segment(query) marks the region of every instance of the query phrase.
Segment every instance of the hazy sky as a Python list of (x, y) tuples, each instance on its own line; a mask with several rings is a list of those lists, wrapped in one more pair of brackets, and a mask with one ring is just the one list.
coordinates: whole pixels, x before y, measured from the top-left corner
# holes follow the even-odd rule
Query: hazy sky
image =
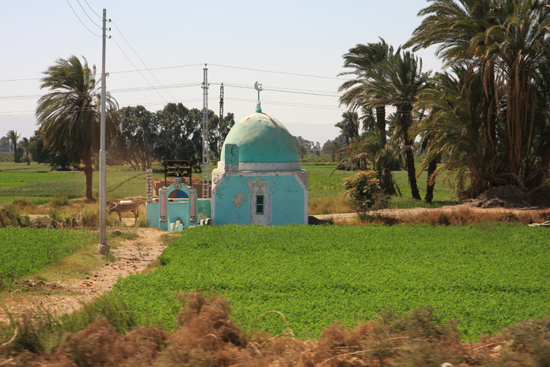
[[(112, 37), (107, 43), (107, 88), (117, 100), (120, 107), (142, 105), (151, 111), (161, 110), (167, 102), (180, 102), (189, 108), (202, 108), (202, 84), (204, 63), (208, 64), (209, 108), (219, 113), (220, 82), (225, 86), (225, 112), (233, 112), (237, 120), (254, 111), (257, 94), (253, 87), (256, 80), (263, 84), (264, 90), (261, 95), (263, 111), (277, 117), (294, 135), (322, 143), (339, 135), (339, 129), (334, 127), (345, 110), (339, 107), (337, 89), (347, 77), (337, 77), (343, 70), (342, 55), (359, 43), (377, 42), (380, 36), (395, 47), (406, 42), (421, 20), (416, 13), (429, 4), (426, 0), (294, 1), (183, 1), (31, 0), (4, 1), (0, 3), (2, 18), (0, 24), (2, 57), (0, 63), (0, 136), (5, 136), (8, 130), (17, 130), (24, 137), (31, 137), (37, 128), (34, 112), (38, 98), (48, 91), (39, 89), (42, 73), (58, 59), (73, 55), (86, 58), (90, 65), (96, 65), (99, 78), (101, 71), (101, 9), (106, 8)], [(423, 58), (424, 70), (439, 70), (441, 64), (431, 49), (417, 53)]]

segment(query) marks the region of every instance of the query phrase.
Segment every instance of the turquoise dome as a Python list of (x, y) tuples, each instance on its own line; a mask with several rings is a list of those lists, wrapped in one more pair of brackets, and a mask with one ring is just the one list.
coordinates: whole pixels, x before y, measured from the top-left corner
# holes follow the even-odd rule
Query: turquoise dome
[(236, 144), (239, 148), (239, 162), (248, 163), (256, 162), (267, 163), (299, 162), (298, 154), (294, 138), (279, 120), (267, 114), (259, 112), (248, 115), (243, 118), (232, 127), (225, 140), (222, 150), (221, 161), (225, 162), (225, 144)]

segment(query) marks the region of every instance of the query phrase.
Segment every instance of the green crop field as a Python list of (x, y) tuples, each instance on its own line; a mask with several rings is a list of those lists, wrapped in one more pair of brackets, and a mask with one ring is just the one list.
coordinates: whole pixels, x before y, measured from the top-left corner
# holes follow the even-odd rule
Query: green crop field
[[(52, 197), (58, 195), (64, 195), (71, 199), (85, 196), (85, 175), (81, 172), (50, 172), (48, 166), (34, 163), (27, 165), (23, 163), (16, 164), (12, 162), (0, 162), (0, 203), (11, 201), (18, 197), (26, 197), (32, 200), (37, 204), (42, 204)], [(303, 165), (302, 168), (308, 170), (309, 182), (309, 199), (338, 196), (343, 194), (343, 178), (351, 176), (355, 172), (335, 171), (335, 166), (327, 165)], [(115, 198), (122, 198), (132, 196), (145, 196), (145, 171), (133, 171), (129, 166), (112, 166), (107, 169), (107, 196)], [(440, 182), (436, 183), (433, 204), (429, 205), (411, 198), (406, 171), (394, 171), (393, 175), (403, 195), (402, 197), (392, 197), (391, 207), (398, 208), (407, 208), (420, 206), (427, 207), (437, 207), (454, 203), (449, 186)], [(97, 198), (99, 191), (99, 172), (93, 172), (93, 195)], [(424, 196), (426, 175), (424, 172), (418, 179), (418, 183), (421, 195)], [(162, 178), (163, 174), (155, 174), (154, 178)], [(162, 166), (155, 166), (157, 170)], [(197, 177), (201, 174), (196, 172)]]
[(35, 273), (44, 268), (49, 264), (69, 255), (88, 244), (98, 241), (98, 234), (82, 230), (54, 230), (27, 228), (0, 228), (0, 287), (3, 279), (10, 278), (16, 279), (29, 274)]
[(57, 172), (38, 173), (28, 172), (0, 172), (0, 188), (4, 188), (15, 187), (32, 183), (43, 182), (50, 182), (58, 180), (73, 175), (73, 173)]
[[(17, 164), (10, 162), (0, 162), (0, 202), (11, 201), (15, 198), (22, 197), (33, 199), (37, 204), (45, 202), (49, 198), (59, 195), (64, 195), (70, 198), (85, 197), (85, 175), (81, 172), (50, 172), (48, 166), (34, 163), (29, 166), (25, 164)], [(132, 196), (145, 196), (145, 171), (135, 171), (125, 166), (117, 166), (109, 168), (107, 174), (107, 195), (112, 197), (121, 198)], [(93, 195), (97, 198), (99, 190), (99, 172), (93, 172)], [(155, 177), (161, 177), (158, 173)]]
[[(161, 257), (162, 268), (151, 273), (130, 276), (117, 282), (114, 290), (145, 322), (170, 326), (178, 309), (175, 293), (194, 290), (219, 294), (230, 301), (234, 311), (233, 318), (247, 330), (265, 311), (280, 311), (286, 318), (289, 326), (299, 338), (317, 337), (322, 329), (337, 319), (349, 327), (388, 308), (400, 315), (420, 306), (435, 306), (437, 313), (445, 319), (457, 319), (464, 338), (477, 339), (481, 333), (494, 333), (521, 319), (547, 316), (550, 309), (550, 246), (547, 229), (505, 225), (484, 224), (470, 227), (414, 227), (400, 226), (386, 227), (294, 226), (274, 227), (242, 226), (201, 227), (184, 231), (178, 240), (170, 244)], [(269, 313), (258, 320), (257, 326), (277, 334), (287, 327), (279, 314)]]

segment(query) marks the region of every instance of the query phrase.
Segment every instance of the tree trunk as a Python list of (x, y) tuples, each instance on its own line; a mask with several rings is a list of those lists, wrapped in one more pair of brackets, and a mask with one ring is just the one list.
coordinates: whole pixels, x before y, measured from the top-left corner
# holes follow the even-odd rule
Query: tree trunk
[(85, 155), (83, 160), (85, 166), (84, 171), (86, 179), (86, 199), (90, 199), (89, 200), (93, 199), (92, 190), (92, 182), (93, 172), (91, 152), (91, 146), (87, 146), (85, 151)]
[(401, 116), (399, 117), (405, 145), (406, 161), (406, 165), (408, 173), (408, 178), (411, 190), (412, 197), (417, 200), (421, 200), (421, 199), (417, 185), (415, 164), (414, 159), (413, 149), (414, 139), (409, 137), (409, 131), (410, 125), (409, 121), (412, 108), (409, 106), (403, 108), (403, 112), (401, 112)]
[(396, 193), (393, 183), (393, 181), (391, 171), (389, 168), (384, 168), (383, 171), (383, 176), (384, 184), (384, 188), (387, 194), (391, 195), (395, 195)]
[(376, 123), (377, 127), (380, 131), (381, 135), (381, 139), (384, 146), (386, 143), (386, 135), (385, 106), (379, 106), (377, 107), (376, 108)]
[(406, 163), (408, 174), (408, 178), (411, 190), (412, 197), (417, 200), (421, 200), (421, 199), (417, 185), (417, 182), (415, 174), (415, 166), (412, 142), (411, 140), (410, 144), (407, 144), (406, 151)]
[(432, 159), (434, 160), (431, 160), (428, 166), (428, 176), (427, 181), (426, 194), (424, 200), (426, 202), (431, 204), (433, 199), (433, 194), (435, 183), (435, 172), (437, 168), (437, 159)]

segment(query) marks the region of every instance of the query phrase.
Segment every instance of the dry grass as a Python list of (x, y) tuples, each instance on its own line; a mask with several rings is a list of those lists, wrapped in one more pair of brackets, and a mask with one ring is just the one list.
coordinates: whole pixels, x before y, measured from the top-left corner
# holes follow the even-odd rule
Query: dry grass
[(343, 225), (364, 225), (368, 224), (387, 225), (419, 225), (424, 224), (434, 226), (445, 225), (461, 226), (472, 225), (484, 225), (488, 223), (511, 223), (524, 224), (541, 223), (550, 219), (550, 210), (540, 211), (513, 212), (509, 211), (495, 212), (497, 211), (482, 211), (464, 208), (453, 210), (434, 210), (418, 211), (413, 214), (407, 213), (401, 213), (397, 216), (386, 215), (382, 215), (374, 213), (368, 213), (349, 220), (336, 220), (334, 224)]
[(548, 366), (550, 362), (550, 318), (523, 322), (505, 329), (501, 334), (491, 337), (482, 337), (479, 343), (462, 343), (458, 331), (452, 322), (442, 322), (430, 308), (414, 310), (408, 316), (399, 318), (390, 312), (382, 313), (374, 319), (349, 330), (336, 322), (324, 330), (319, 340), (305, 341), (283, 335), (273, 336), (261, 331), (245, 335), (231, 320), (229, 303), (217, 296), (206, 299), (201, 293), (192, 293), (182, 297), (185, 303), (178, 317), (178, 329), (171, 334), (157, 328), (136, 326), (126, 329), (113, 325), (113, 318), (124, 310), (104, 305), (87, 307), (86, 317), (90, 318), (94, 309), (107, 310), (107, 316), (98, 316), (89, 326), (73, 332), (65, 331), (50, 318), (24, 318), (9, 327), (0, 328), (0, 366), (190, 366), (204, 367), (251, 366), (296, 366), (300, 367), (383, 366), (405, 367), (422, 366)]
[(308, 209), (309, 215), (319, 215), (337, 213), (345, 213), (354, 212), (350, 203), (349, 199), (341, 195), (337, 196), (312, 199), (309, 200), (309, 207)]

